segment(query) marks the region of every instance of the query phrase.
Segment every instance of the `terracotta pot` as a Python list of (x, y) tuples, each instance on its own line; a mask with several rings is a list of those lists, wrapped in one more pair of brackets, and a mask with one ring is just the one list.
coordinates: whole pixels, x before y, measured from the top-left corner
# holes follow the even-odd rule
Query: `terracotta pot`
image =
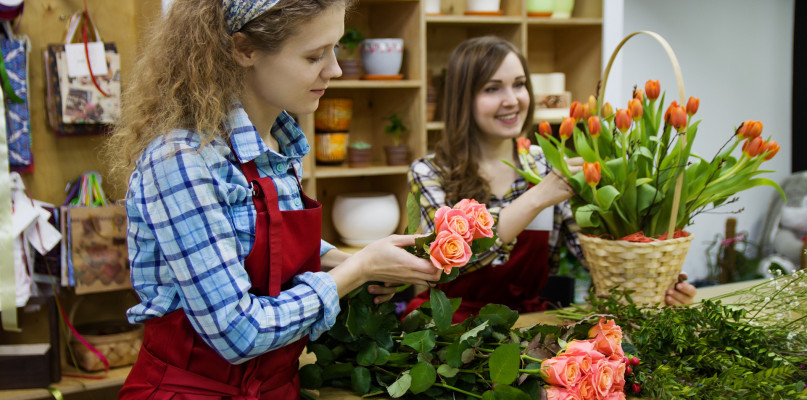
[(370, 165), (372, 157), (372, 148), (364, 149), (360, 149), (348, 148), (348, 163), (349, 167), (354, 168), (368, 167)]
[(388, 165), (409, 165), (409, 149), (407, 145), (400, 145), (394, 146), (385, 146), (386, 159)]
[(319, 132), (343, 132), (349, 129), (352, 117), (352, 109), (353, 103), (352, 99), (346, 98), (324, 98), (319, 100), (319, 106), (314, 114), (315, 129)]
[(346, 146), (348, 139), (348, 132), (333, 132), (329, 133), (315, 133), (315, 151), (317, 163), (336, 164), (342, 163), (345, 159), (347, 147)]
[(342, 71), (342, 76), (338, 79), (349, 80), (359, 80), (363, 72), (362, 71), (362, 63), (361, 59), (338, 59), (337, 61), (339, 66)]

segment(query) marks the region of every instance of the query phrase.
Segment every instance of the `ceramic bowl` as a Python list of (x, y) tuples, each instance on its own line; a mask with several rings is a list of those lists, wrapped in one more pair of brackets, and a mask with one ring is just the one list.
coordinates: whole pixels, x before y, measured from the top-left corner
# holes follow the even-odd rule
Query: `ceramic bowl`
[(385, 75), (389, 76), (399, 74), (401, 69), (404, 44), (404, 40), (400, 38), (383, 38), (379, 39), (366, 39), (361, 44), (361, 51), (363, 64), (365, 73), (369, 75)]
[(342, 242), (350, 246), (361, 247), (392, 234), (398, 227), (400, 216), (400, 211), (396, 197), (392, 193), (366, 192), (364, 193), (351, 193), (337, 195), (333, 206), (332, 215), (333, 222)]

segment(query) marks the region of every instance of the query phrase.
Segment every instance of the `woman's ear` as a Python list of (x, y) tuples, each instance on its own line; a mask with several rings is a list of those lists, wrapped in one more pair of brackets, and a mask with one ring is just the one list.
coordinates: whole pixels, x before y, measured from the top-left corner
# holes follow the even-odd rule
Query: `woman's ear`
[(241, 32), (237, 32), (232, 35), (233, 43), (232, 52), (233, 57), (238, 64), (243, 67), (251, 67), (255, 62), (257, 54), (247, 36)]

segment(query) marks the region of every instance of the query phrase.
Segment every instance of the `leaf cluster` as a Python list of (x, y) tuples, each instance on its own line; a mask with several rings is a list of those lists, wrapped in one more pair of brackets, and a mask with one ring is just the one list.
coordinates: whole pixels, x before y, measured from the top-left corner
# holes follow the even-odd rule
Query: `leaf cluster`
[(629, 293), (614, 293), (610, 298), (592, 298), (594, 312), (613, 315), (628, 341), (633, 345), (643, 361), (641, 366), (634, 367), (634, 380), (642, 386), (642, 396), (663, 399), (747, 399), (751, 398), (778, 399), (807, 399), (807, 391), (804, 383), (807, 379), (807, 371), (801, 368), (807, 363), (807, 348), (800, 352), (793, 352), (788, 342), (794, 340), (805, 342), (807, 334), (803, 331), (788, 335), (777, 329), (761, 325), (757, 326), (748, 323), (746, 310), (722, 305), (720, 301), (705, 301), (689, 307), (668, 307), (658, 308), (640, 307), (631, 302), (626, 305), (618, 300)]

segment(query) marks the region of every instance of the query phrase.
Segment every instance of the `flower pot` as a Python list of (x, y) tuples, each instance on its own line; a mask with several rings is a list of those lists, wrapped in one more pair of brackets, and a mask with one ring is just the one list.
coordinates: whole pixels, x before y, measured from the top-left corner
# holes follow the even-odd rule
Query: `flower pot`
[(348, 148), (348, 166), (352, 168), (356, 168), (367, 167), (370, 165), (372, 157), (372, 148), (362, 149)]
[(527, 15), (530, 17), (549, 17), (553, 14), (554, 8), (554, 0), (527, 0)]
[(574, 6), (574, 0), (554, 0), (554, 7), (553, 12), (551, 18), (560, 19), (567, 19), (571, 17)]
[(500, 0), (466, 0), (466, 12), (498, 12), (500, 9)]
[(391, 146), (384, 146), (386, 156), (387, 164), (392, 166), (403, 165), (409, 165), (409, 149), (407, 145), (395, 145)]
[(342, 71), (342, 76), (338, 79), (349, 80), (357, 80), (361, 78), (362, 72), (362, 63), (361, 59), (337, 59), (337, 63)]
[(663, 304), (666, 290), (676, 283), (692, 240), (693, 235), (673, 239), (641, 243), (618, 240), (607, 240), (579, 233), (578, 237), (598, 296), (607, 296), (612, 288), (617, 287), (621, 290), (635, 290), (630, 296), (636, 304)]
[(331, 132), (329, 133), (316, 133), (315, 138), (316, 158), (317, 162), (325, 164), (340, 164), (345, 160), (346, 152), (346, 146), (348, 138), (348, 132)]
[(352, 109), (353, 103), (352, 99), (346, 98), (324, 98), (319, 100), (319, 105), (314, 114), (315, 129), (319, 132), (343, 132), (349, 129), (352, 117)]
[(404, 43), (403, 39), (399, 38), (385, 38), (381, 39), (366, 39), (360, 44), (363, 66), (366, 74), (371, 75), (393, 76), (399, 74), (401, 69)]
[(335, 199), (332, 212), (332, 220), (342, 242), (350, 246), (360, 247), (394, 233), (398, 226), (400, 217), (400, 211), (396, 197), (390, 193), (354, 193), (350, 194), (339, 194)]
[(430, 15), (437, 15), (441, 14), (441, 0), (424, 0), (424, 10), (425, 14)]

